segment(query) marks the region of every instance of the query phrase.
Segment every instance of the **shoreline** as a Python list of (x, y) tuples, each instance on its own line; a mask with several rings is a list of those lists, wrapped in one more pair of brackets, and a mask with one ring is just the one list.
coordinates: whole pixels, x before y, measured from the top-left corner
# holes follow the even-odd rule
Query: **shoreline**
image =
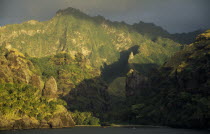
[[(74, 127), (70, 127), (66, 126), (62, 127), (56, 127), (52, 128), (44, 127), (35, 128), (21, 129), (2, 129), (1, 127), (0, 132), (3, 131), (17, 131), (26, 130), (41, 129), (58, 129), (73, 128), (131, 128), (135, 129), (140, 128), (172, 128), (174, 127), (162, 126), (146, 125), (112, 125), (108, 126), (94, 125), (75, 125)], [(208, 129), (198, 129), (201, 130), (205, 130), (210, 131), (210, 128), (206, 128)], [(177, 129), (190, 129), (188, 128), (174, 128)]]
[(97, 127), (108, 128), (112, 127), (117, 128), (169, 128), (166, 126), (160, 126), (146, 125), (112, 125), (108, 126), (94, 125), (75, 125), (75, 127)]

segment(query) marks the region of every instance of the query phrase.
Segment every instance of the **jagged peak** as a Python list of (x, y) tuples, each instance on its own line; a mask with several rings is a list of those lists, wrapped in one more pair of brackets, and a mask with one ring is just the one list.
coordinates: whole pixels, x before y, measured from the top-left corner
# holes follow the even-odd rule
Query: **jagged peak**
[(104, 16), (98, 15), (94, 16), (90, 16), (87, 14), (78, 9), (70, 7), (69, 7), (65, 9), (59, 10), (56, 12), (56, 16), (67, 16), (65, 15), (73, 16), (77, 18), (89, 19), (98, 23), (102, 23), (107, 22), (113, 23), (111, 21), (107, 20)]
[(89, 16), (80, 10), (75, 8), (69, 7), (65, 9), (62, 9), (61, 11), (61, 9), (56, 12), (56, 16), (67, 15), (73, 15), (83, 17), (81, 16), (85, 17), (89, 17)]

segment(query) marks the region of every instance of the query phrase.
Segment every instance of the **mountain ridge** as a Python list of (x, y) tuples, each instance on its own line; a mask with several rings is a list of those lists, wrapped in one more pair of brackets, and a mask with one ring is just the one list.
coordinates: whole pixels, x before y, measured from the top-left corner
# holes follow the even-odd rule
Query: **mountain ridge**
[(210, 77), (209, 78), (210, 54), (210, 48), (209, 35), (210, 31), (208, 29), (206, 32), (199, 35), (194, 43), (185, 47), (184, 49), (178, 52), (173, 56), (163, 65), (157, 70), (149, 77), (145, 77), (145, 76), (135, 71), (132, 71), (128, 74), (126, 86), (127, 100), (130, 104), (132, 113), (134, 114), (133, 121), (139, 122), (137, 123), (167, 125), (174, 127), (201, 128), (209, 128), (210, 124), (209, 104), (210, 104), (209, 96), (210, 94), (209, 87), (210, 87), (209, 83)]
[[(11, 50), (15, 49), (15, 55), (19, 50), (28, 64), (22, 64), (26, 66), (32, 64), (37, 76), (46, 84), (41, 86), (44, 97), (58, 98), (66, 101), (67, 105), (62, 104), (63, 110), (67, 109), (72, 112), (73, 118), (77, 124), (89, 124), (93, 123), (98, 124), (100, 119), (102, 121), (122, 121), (128, 118), (124, 116), (128, 111), (126, 96), (126, 89), (121, 87), (125, 86), (125, 78), (127, 73), (130, 69), (139, 71), (144, 76), (140, 82), (146, 83), (148, 76), (159, 68), (176, 52), (185, 48), (185, 45), (176, 42), (169, 38), (159, 36), (154, 32), (147, 35), (148, 30), (141, 25), (144, 35), (133, 26), (122, 22), (112, 22), (100, 16), (91, 17), (77, 9), (72, 8), (68, 8), (63, 10), (59, 10), (53, 18), (47, 21), (41, 22), (33, 20), (28, 21), (21, 24), (8, 25), (0, 28), (0, 47)], [(24, 76), (27, 72), (17, 71), (13, 74), (8, 76), (13, 79), (19, 78), (19, 75)], [(153, 25), (152, 30), (157, 31), (165, 31)], [(27, 80), (34, 72), (28, 71)], [(11, 81), (2, 80), (3, 85)], [(153, 24), (142, 24), (147, 27)], [(13, 84), (17, 84), (17, 81), (12, 81)], [(34, 82), (39, 85), (43, 82)], [(56, 109), (53, 102), (52, 107)], [(2, 76), (3, 79), (8, 77)], [(67, 117), (71, 117), (68, 113)], [(3, 69), (7, 68), (5, 65)], [(30, 84), (30, 82), (25, 84)]]

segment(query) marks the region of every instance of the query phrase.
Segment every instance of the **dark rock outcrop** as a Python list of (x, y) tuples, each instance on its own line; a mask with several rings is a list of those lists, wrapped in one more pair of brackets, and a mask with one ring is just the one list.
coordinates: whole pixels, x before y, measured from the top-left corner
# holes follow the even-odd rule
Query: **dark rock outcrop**
[[(134, 95), (128, 98), (128, 101), (135, 97), (142, 98), (139, 102), (132, 101), (131, 106), (132, 111), (134, 115), (134, 120), (140, 123), (156, 124), (160, 125), (164, 125), (176, 127), (199, 128), (210, 128), (210, 115), (208, 111), (210, 111), (210, 106), (209, 108), (210, 101), (209, 97), (210, 93), (210, 40), (209, 42), (210, 34), (210, 30), (206, 31), (208, 32), (202, 34), (197, 37), (197, 41), (194, 43), (185, 47), (183, 50), (177, 53), (172, 57), (156, 72), (150, 76), (149, 80), (151, 84), (151, 88), (146, 88), (140, 85), (144, 85), (145, 79), (141, 77), (135, 73), (131, 73), (127, 78), (127, 83), (126, 90), (129, 94), (126, 96)], [(151, 93), (142, 95), (142, 91), (149, 90)]]
[(108, 87), (106, 83), (102, 80), (99, 78), (93, 78), (95, 79), (86, 80), (82, 82), (74, 89), (67, 95), (66, 94), (65, 99), (69, 106), (72, 111), (76, 110), (85, 111), (90, 111), (94, 113), (98, 113), (102, 114), (108, 111), (109, 110), (110, 98), (109, 94), (108, 93)]
[(38, 73), (33, 65), (31, 61), (27, 60), (23, 54), (14, 49), (12, 49), (2, 48), (2, 54), (0, 54), (0, 83), (21, 83), (30, 84), (36, 87), (37, 88), (42, 89), (43, 87), (43, 83), (41, 79), (37, 74)]
[(24, 116), (24, 117), (18, 120), (9, 121), (5, 120), (1, 120), (0, 123), (0, 130), (7, 130), (22, 129), (26, 129), (43, 128), (59, 128), (70, 127), (74, 127), (75, 125), (75, 124), (72, 118), (70, 113), (66, 111), (66, 112), (61, 113), (54, 115), (55, 116), (48, 121), (44, 120), (42, 120), (40, 121), (33, 117)]
[(40, 124), (39, 121), (34, 118), (31, 118), (26, 116), (22, 118), (23, 119), (17, 120), (15, 121), (12, 129), (26, 129), (39, 128)]
[(50, 77), (46, 82), (43, 90), (43, 96), (49, 97), (52, 98), (56, 98), (57, 96), (57, 92), (58, 88), (57, 87), (57, 83), (54, 77)]
[(148, 78), (142, 75), (141, 75), (136, 71), (132, 69), (131, 69), (127, 75), (126, 82), (126, 97), (131, 97), (136, 95), (143, 90), (149, 87), (149, 85)]

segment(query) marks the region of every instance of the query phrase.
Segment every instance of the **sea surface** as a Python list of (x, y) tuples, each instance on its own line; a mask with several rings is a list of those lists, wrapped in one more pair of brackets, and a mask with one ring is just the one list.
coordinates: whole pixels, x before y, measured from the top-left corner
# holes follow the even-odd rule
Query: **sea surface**
[(183, 129), (165, 128), (126, 128), (105, 128), (87, 127), (76, 127), (74, 128), (53, 129), (42, 129), (24, 130), (20, 130), (4, 131), (0, 131), (0, 134), (210, 134), (210, 131), (208, 130), (201, 130)]

